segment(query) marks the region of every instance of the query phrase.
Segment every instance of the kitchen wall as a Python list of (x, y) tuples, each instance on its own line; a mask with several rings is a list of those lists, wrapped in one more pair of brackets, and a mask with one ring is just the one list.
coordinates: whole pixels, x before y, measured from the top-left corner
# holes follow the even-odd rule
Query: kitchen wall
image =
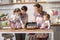
[[(8, 5), (0, 6), (0, 13), (9, 13), (9, 15), (13, 14), (13, 10), (16, 8), (20, 8), (24, 5), (28, 7), (28, 9), (27, 13), (29, 17), (29, 20), (27, 21), (31, 21), (34, 17), (33, 15), (34, 11), (33, 5), (35, 4), (17, 4), (15, 5)], [(46, 11), (51, 15), (51, 19), (55, 19), (57, 16), (52, 16), (51, 13), (51, 9), (54, 9), (59, 11), (59, 17), (60, 15), (60, 4), (56, 3), (57, 4), (51, 3), (43, 3), (41, 4), (43, 7), (44, 11)], [(54, 20), (52, 20), (52, 21), (53, 21)]]

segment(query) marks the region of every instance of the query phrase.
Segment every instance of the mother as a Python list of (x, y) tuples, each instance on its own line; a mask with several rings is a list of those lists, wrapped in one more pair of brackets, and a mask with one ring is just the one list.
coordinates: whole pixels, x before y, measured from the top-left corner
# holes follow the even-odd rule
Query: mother
[(39, 24), (39, 21), (37, 21), (37, 17), (38, 17), (42, 18), (40, 20), (40, 24), (43, 20), (42, 21), (43, 15), (47, 14), (45, 13), (47, 12), (43, 11), (43, 7), (39, 4), (37, 2), (34, 6), (34, 9), (35, 13), (34, 11), (35, 22), (38, 22)]
[[(43, 17), (46, 13), (47, 12), (43, 11), (43, 7), (39, 4), (37, 2), (34, 6), (35, 13), (34, 11), (35, 23), (36, 21), (39, 28), (41, 27), (41, 23), (43, 22)], [(36, 40), (43, 40), (44, 39), (45, 40), (46, 39), (47, 40), (47, 39), (48, 35), (45, 39), (44, 38), (40, 38)], [(40, 35), (41, 37), (41, 34)]]
[[(22, 21), (24, 25), (28, 22), (28, 18), (27, 11), (28, 10), (27, 6), (23, 6), (22, 5), (21, 10), (20, 16)], [(16, 36), (16, 40), (25, 40), (25, 35), (27, 34), (23, 33), (19, 33), (15, 34)]]

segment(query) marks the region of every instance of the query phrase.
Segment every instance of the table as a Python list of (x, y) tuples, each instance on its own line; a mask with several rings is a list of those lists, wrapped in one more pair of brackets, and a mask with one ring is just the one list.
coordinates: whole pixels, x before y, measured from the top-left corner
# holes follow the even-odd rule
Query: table
[(1, 29), (0, 32), (1, 33), (51, 33), (51, 40), (54, 40), (54, 31), (51, 29), (47, 30), (49, 29), (43, 29), (45, 30), (40, 29), (30, 30), (24, 29), (12, 30), (14, 29), (5, 30)]

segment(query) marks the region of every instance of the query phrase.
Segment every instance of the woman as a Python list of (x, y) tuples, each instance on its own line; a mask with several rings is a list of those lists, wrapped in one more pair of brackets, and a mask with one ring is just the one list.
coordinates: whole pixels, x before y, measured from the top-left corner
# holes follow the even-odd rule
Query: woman
[[(40, 28), (43, 21), (43, 16), (47, 14), (45, 13), (47, 12), (43, 11), (43, 7), (39, 4), (37, 2), (34, 6), (35, 11), (34, 15), (35, 19), (35, 23), (36, 21), (39, 29)], [(45, 39), (40, 37), (41, 38), (36, 39), (39, 40), (45, 40), (46, 39), (47, 40), (48, 35)], [(40, 35), (41, 36), (43, 34), (39, 34), (38, 32), (38, 37)]]
[(47, 12), (43, 11), (43, 7), (39, 4), (37, 2), (34, 6), (35, 13), (34, 11), (35, 23), (37, 20), (36, 19), (38, 16), (43, 17), (43, 15), (47, 14), (45, 13)]
[[(27, 9), (27, 6), (22, 6), (20, 16), (23, 23), (24, 26), (28, 21)], [(16, 35), (16, 40), (25, 40), (25, 33), (19, 33), (21, 34), (18, 33), (14, 35)]]

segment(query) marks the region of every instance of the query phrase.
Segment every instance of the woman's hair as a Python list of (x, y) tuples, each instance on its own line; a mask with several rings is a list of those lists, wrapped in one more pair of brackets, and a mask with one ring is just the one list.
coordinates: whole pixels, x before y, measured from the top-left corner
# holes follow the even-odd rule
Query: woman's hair
[(20, 8), (15, 8), (13, 12), (15, 13), (16, 12), (21, 12)]
[(41, 8), (42, 11), (43, 9), (42, 5), (38, 4), (40, 3), (36, 3), (34, 6), (34, 7)]
[(22, 6), (21, 10), (23, 10), (27, 11), (28, 10), (27, 6)]

